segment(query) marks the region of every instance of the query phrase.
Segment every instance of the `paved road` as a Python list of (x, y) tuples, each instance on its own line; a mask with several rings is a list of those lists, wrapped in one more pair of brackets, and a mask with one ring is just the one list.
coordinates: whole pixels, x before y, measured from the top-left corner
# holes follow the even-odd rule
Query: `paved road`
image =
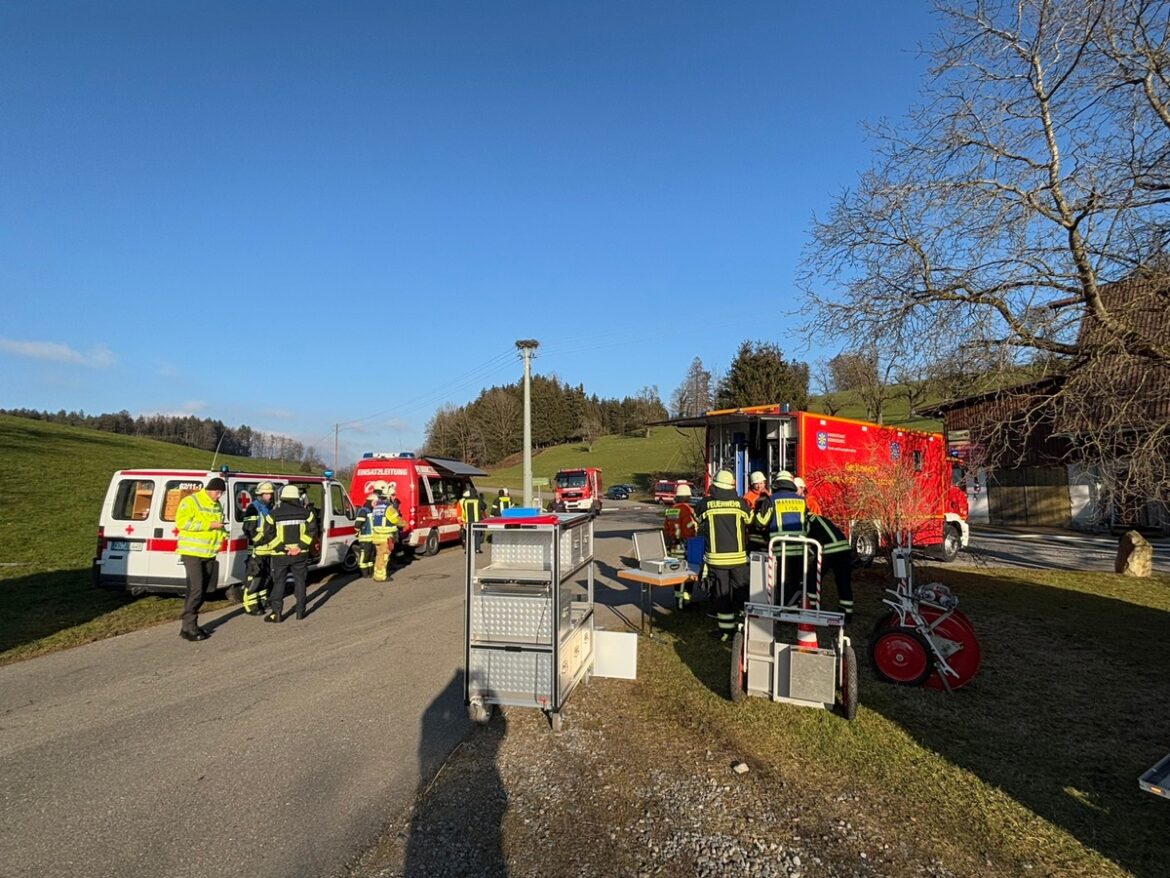
[[(1005, 566), (1038, 569), (1054, 569), (1113, 572), (1119, 538), (1113, 536), (1064, 532), (1027, 533), (977, 526), (972, 530), (971, 546), (953, 562), (960, 565)], [(1170, 541), (1162, 537), (1151, 540), (1154, 547), (1154, 570), (1170, 574)]]
[[(377, 839), (386, 821), (412, 802), (421, 778), (428, 780), (468, 728), (462, 693), (463, 553), (452, 547), (398, 572), (389, 587), (343, 576), (312, 585), (309, 618), (273, 626), (231, 610), (202, 618), (217, 629), (211, 639), (194, 645), (179, 640), (177, 622), (0, 668), (0, 876), (246, 876), (250, 878), (335, 875)], [(609, 509), (597, 525), (599, 626), (619, 629), (637, 626), (637, 594), (610, 577), (628, 547), (631, 526), (657, 527), (654, 515)]]

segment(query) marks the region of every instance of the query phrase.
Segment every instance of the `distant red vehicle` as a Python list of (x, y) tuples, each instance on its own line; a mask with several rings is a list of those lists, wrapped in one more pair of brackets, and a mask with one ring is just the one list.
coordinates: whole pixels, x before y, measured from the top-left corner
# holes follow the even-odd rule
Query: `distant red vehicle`
[(602, 509), (602, 469), (593, 467), (563, 469), (557, 473), (554, 480), (555, 502), (569, 511), (584, 511), (596, 516)]
[(678, 482), (671, 480), (659, 480), (655, 485), (653, 491), (654, 502), (664, 505), (673, 506)]

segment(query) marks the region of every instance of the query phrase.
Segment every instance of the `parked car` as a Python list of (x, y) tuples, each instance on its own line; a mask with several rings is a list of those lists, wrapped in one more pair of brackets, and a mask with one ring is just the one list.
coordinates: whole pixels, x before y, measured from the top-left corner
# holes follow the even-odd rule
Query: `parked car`
[(626, 485), (613, 485), (606, 493), (607, 499), (622, 500), (629, 499), (630, 493)]

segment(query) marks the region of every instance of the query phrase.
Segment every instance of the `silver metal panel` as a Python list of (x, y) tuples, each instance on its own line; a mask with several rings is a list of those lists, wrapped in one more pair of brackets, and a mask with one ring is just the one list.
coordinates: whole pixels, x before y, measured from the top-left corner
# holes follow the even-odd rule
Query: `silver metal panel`
[(836, 657), (833, 651), (790, 649), (786, 650), (788, 657), (788, 692), (782, 693), (789, 697), (803, 701), (831, 704), (835, 702), (836, 692)]
[(552, 654), (548, 651), (529, 650), (509, 651), (470, 646), (468, 677), (468, 697), (481, 696), (486, 702), (516, 704), (547, 709), (552, 706)]
[(501, 595), (481, 593), (473, 595), (471, 607), (471, 636), (473, 641), (507, 641), (551, 644), (552, 632), (552, 600), (550, 595)]
[(552, 571), (552, 544), (547, 531), (531, 529), (517, 529), (513, 530), (492, 530), (491, 553), (492, 567), (510, 567), (520, 569)]

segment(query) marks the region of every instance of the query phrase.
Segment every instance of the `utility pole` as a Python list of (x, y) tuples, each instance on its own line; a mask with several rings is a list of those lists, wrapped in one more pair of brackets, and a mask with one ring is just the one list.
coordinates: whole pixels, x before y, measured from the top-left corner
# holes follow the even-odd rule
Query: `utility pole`
[(335, 473), (339, 471), (339, 430), (340, 426), (339, 423), (335, 423), (334, 463), (334, 467), (333, 469)]
[(532, 507), (532, 470), (531, 403), (531, 360), (535, 351), (539, 346), (539, 342), (533, 339), (522, 339), (514, 342), (524, 361), (523, 408), (523, 495), (525, 507)]

